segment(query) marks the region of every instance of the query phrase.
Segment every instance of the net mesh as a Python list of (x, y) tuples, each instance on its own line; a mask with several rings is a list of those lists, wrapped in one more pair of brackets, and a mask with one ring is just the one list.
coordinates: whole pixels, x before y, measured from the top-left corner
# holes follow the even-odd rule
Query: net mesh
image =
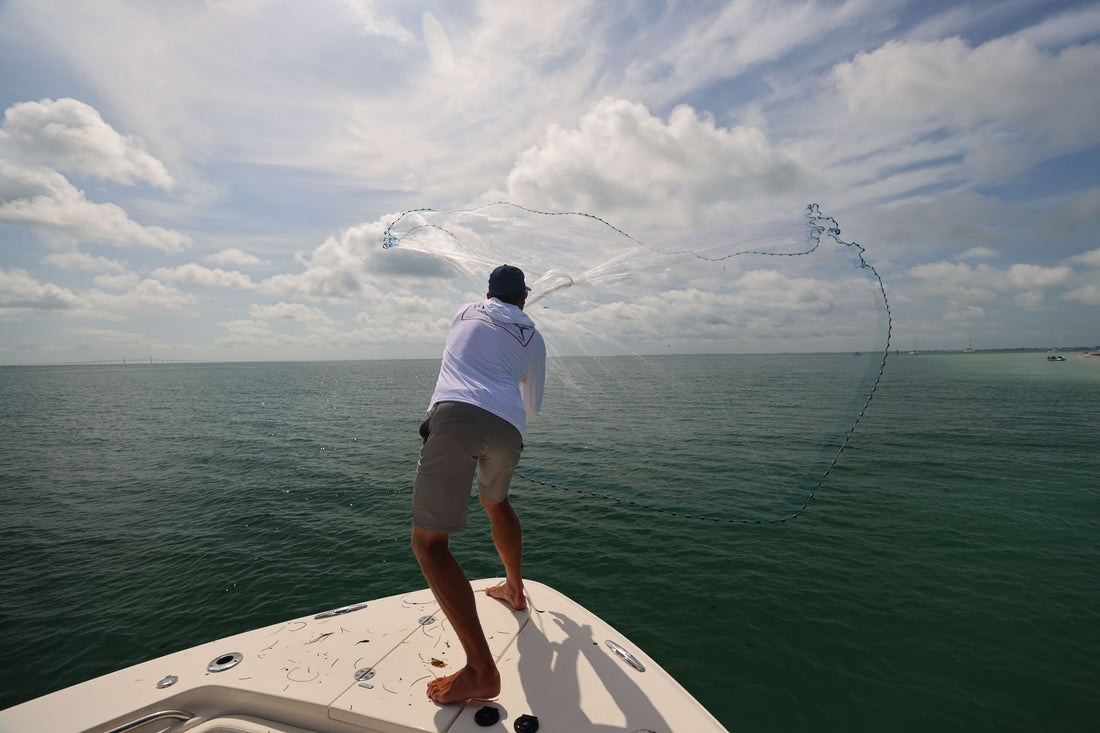
[(501, 202), (453, 210), (415, 210), (403, 213), (386, 229), (382, 246), (428, 257), (461, 288), (479, 298), (485, 291), (487, 273), (503, 262), (523, 268), (531, 289), (526, 308), (548, 343), (548, 375), (544, 407), (516, 472), (539, 485), (636, 504), (668, 513), (731, 522), (778, 522), (801, 514), (839, 457), (870, 400), (885, 368), (892, 327), (886, 289), (862, 245), (841, 239), (838, 223), (814, 204), (787, 218), (682, 235), (650, 245), (591, 213), (542, 211)]

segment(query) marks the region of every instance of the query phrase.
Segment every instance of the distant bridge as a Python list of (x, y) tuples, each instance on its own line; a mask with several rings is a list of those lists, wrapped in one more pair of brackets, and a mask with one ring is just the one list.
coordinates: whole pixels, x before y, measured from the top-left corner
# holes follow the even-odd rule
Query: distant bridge
[(56, 362), (47, 362), (28, 364), (24, 366), (71, 366), (126, 365), (153, 365), (176, 364), (186, 364), (203, 363), (196, 360), (168, 359), (162, 359), (151, 357), (147, 360), (124, 357), (120, 359), (110, 359)]

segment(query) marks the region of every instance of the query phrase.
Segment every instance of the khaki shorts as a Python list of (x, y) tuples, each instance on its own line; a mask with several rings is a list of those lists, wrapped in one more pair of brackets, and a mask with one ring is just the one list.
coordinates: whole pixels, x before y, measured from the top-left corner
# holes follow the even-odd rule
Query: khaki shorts
[(477, 406), (458, 402), (441, 402), (434, 406), (420, 434), (426, 438), (422, 447), (415, 477), (413, 495), (413, 520), (415, 525), (428, 531), (452, 533), (465, 527), (471, 488), (476, 470), (478, 490), (488, 503), (498, 503), (506, 499), (513, 471), (520, 457), (523, 446), (520, 433), (511, 423)]

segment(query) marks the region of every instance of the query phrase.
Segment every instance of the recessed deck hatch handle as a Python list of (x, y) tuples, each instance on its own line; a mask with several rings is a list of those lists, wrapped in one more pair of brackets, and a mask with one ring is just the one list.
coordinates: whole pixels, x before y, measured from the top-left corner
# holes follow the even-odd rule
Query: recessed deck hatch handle
[(633, 655), (627, 651), (614, 641), (608, 640), (604, 643), (613, 653), (623, 661), (631, 666), (640, 672), (646, 672), (644, 665)]

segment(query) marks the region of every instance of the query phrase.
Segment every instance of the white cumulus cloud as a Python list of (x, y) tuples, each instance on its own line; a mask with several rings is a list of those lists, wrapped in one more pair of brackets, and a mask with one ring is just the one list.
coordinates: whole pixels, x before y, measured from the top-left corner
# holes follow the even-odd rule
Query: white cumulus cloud
[(946, 129), (959, 133), (950, 145), (922, 140), (922, 146), (941, 155), (964, 155), (973, 174), (995, 177), (1019, 171), (1051, 154), (1100, 142), (1100, 131), (1093, 122), (1100, 117), (1100, 95), (1096, 91), (1096, 69), (1100, 64), (1100, 43), (1069, 46), (1057, 54), (1046, 51), (1024, 36), (997, 38), (975, 47), (959, 37), (920, 42), (892, 41), (834, 67), (833, 79), (849, 110), (861, 126), (874, 127), (886, 140), (929, 134)]
[(79, 298), (71, 291), (53, 284), (40, 282), (24, 270), (0, 271), (0, 318), (17, 313), (32, 311), (49, 312), (57, 312), (75, 309), (80, 305)]
[(152, 277), (161, 280), (181, 282), (194, 285), (233, 288), (248, 290), (254, 289), (257, 285), (246, 275), (236, 271), (228, 271), (217, 268), (209, 268), (193, 263), (171, 268), (158, 268), (151, 273)]
[(958, 259), (962, 260), (973, 259), (995, 259), (999, 257), (999, 253), (995, 250), (988, 247), (981, 246), (971, 248), (958, 255)]
[(224, 266), (253, 266), (262, 264), (263, 262), (260, 258), (236, 248), (231, 248), (208, 256), (205, 259), (216, 264)]
[(102, 275), (94, 279), (97, 288), (81, 295), (88, 310), (104, 317), (117, 320), (148, 312), (180, 311), (189, 313), (197, 300), (195, 296), (153, 278), (142, 278), (134, 272), (121, 275)]
[(1085, 305), (1096, 306), (1100, 306), (1100, 286), (1094, 283), (1089, 283), (1084, 286), (1068, 292), (1062, 298), (1078, 302)]
[(143, 142), (136, 137), (121, 135), (104, 121), (96, 109), (75, 99), (46, 100), (18, 103), (6, 109), (0, 132), (0, 155), (11, 160), (38, 166), (46, 166), (65, 173), (83, 175), (127, 184), (145, 182), (162, 189), (172, 189), (173, 180), (164, 165), (145, 150)]
[(600, 211), (607, 217), (627, 218), (646, 227), (688, 222), (703, 223), (735, 208), (748, 211), (764, 202), (799, 200), (799, 191), (805, 187), (807, 174), (796, 162), (772, 146), (762, 131), (745, 125), (726, 129), (688, 106), (675, 107), (666, 122), (656, 117), (642, 104), (611, 97), (600, 100), (572, 129), (553, 124), (539, 143), (523, 152), (507, 179), (507, 199), (578, 211)]
[(60, 252), (47, 255), (41, 262), (66, 270), (81, 270), (95, 272), (105, 272), (122, 273), (127, 270), (126, 265), (117, 261), (102, 257), (97, 257), (81, 252)]
[(6, 110), (3, 124), (0, 128), (0, 222), (42, 230), (61, 232), (82, 241), (96, 241), (122, 246), (136, 246), (169, 251), (181, 251), (189, 240), (186, 235), (157, 226), (145, 226), (134, 221), (122, 207), (114, 203), (95, 203), (66, 177), (65, 173), (129, 184), (144, 182), (167, 190), (173, 182), (163, 165), (143, 150), (139, 140), (121, 135), (104, 122), (96, 110), (75, 100), (63, 99), (15, 104)]
[(1071, 263), (1088, 267), (1100, 267), (1100, 248), (1098, 248), (1070, 257), (1067, 261)]
[(335, 322), (321, 309), (298, 303), (291, 303), (281, 302), (273, 305), (253, 305), (250, 309), (250, 314), (254, 319), (269, 320), (276, 320), (298, 324), (313, 328), (327, 328), (333, 326)]
[(284, 298), (335, 301), (358, 299), (375, 292), (372, 286), (372, 264), (381, 252), (381, 244), (384, 225), (380, 223), (368, 223), (356, 227), (352, 227), (330, 236), (307, 257), (299, 255), (298, 259), (305, 269), (299, 273), (278, 275), (262, 282), (262, 290)]

